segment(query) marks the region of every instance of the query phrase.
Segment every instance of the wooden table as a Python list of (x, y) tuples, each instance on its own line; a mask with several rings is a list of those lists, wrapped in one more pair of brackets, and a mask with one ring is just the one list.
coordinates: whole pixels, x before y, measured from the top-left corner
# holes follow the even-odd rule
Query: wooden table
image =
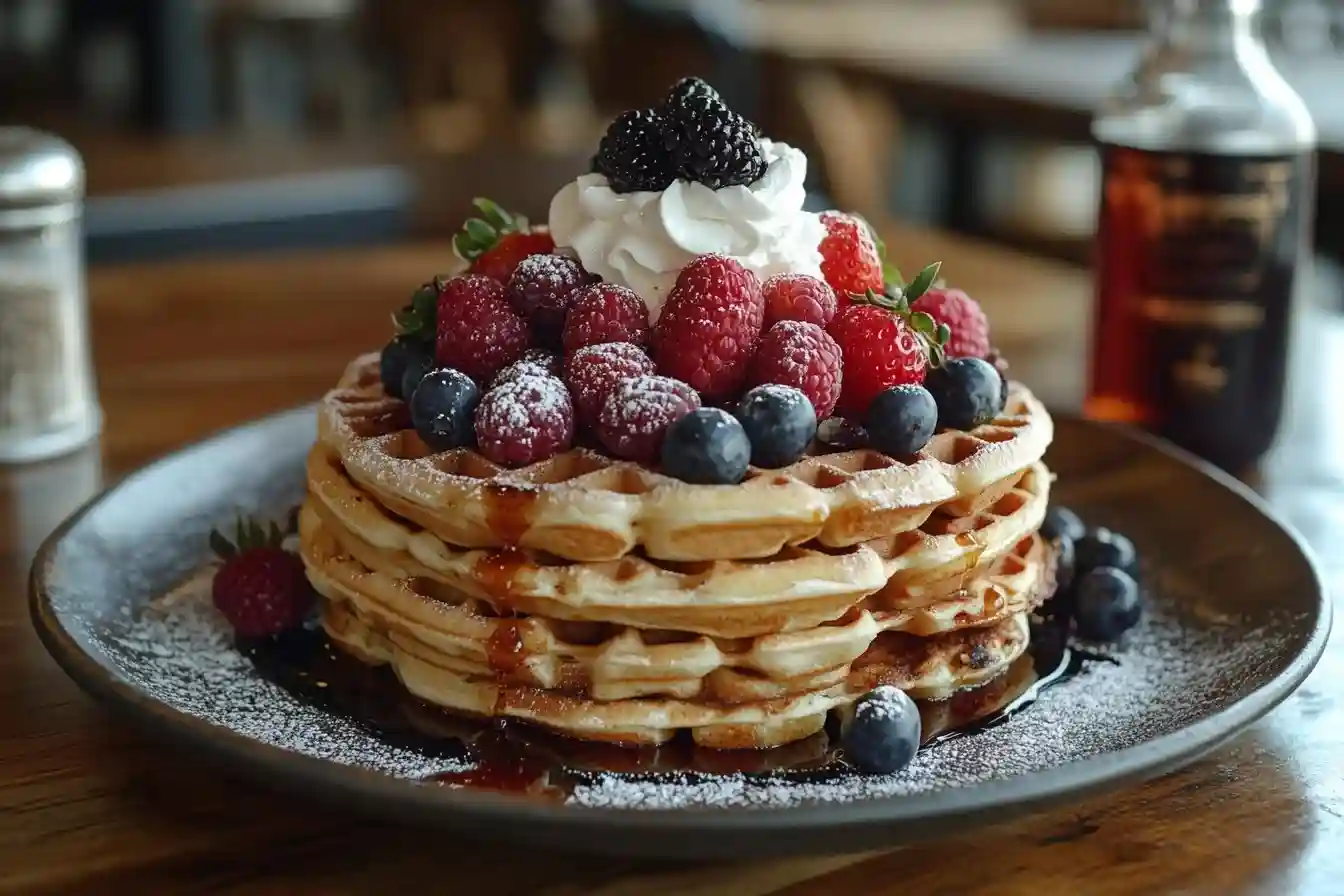
[[(99, 270), (92, 277), (94, 332), (107, 426), (101, 448), (47, 465), (10, 470), (0, 483), (0, 891), (22, 893), (156, 893), (437, 892), (503, 894), (675, 894), (679, 896), (892, 893), (1338, 893), (1344, 874), (1344, 637), (1336, 637), (1322, 666), (1295, 697), (1225, 749), (1179, 774), (1070, 808), (951, 840), (886, 853), (695, 868), (574, 857), (455, 842), (276, 796), (254, 783), (225, 779), (198, 755), (156, 741), (81, 694), (44, 653), (29, 628), (23, 587), (28, 553), (59, 518), (99, 487), (135, 466), (216, 429), (315, 398), (351, 355), (383, 340), (389, 310), (448, 259), (447, 246), (425, 244), (357, 252)], [(941, 257), (947, 275), (984, 301), (1018, 373), (1057, 406), (1076, 403), (1089, 289), (1085, 272), (890, 226), (886, 238), (903, 268)], [(1304, 525), (1319, 548), (1344, 545), (1344, 528), (1331, 523), (1342, 491), (1299, 460), (1290, 465), (1298, 476), (1270, 480), (1275, 500)], [(1319, 370), (1340, 351), (1303, 356)], [(1344, 585), (1344, 561), (1331, 561), (1330, 579)], [(1330, 440), (1331, 431), (1317, 427), (1317, 442), (1302, 438), (1297, 448)]]

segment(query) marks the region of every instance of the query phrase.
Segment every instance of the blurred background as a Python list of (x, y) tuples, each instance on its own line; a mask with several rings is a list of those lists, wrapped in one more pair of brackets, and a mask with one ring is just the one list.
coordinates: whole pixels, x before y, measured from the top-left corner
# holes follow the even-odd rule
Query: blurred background
[[(772, 135), (808, 149), (815, 202), (976, 236), (1023, 252), (1087, 262), (1099, 179), (1086, 131), (1093, 105), (1134, 62), (1145, 19), (1141, 0), (75, 0), (0, 0), (0, 123), (27, 123), (56, 132), (76, 144), (88, 166), (87, 247), (94, 263), (395, 241), (454, 228), (478, 193), (542, 218), (553, 190), (585, 164), (609, 118), (622, 109), (646, 103), (680, 75), (699, 72)], [(1309, 104), (1321, 129), (1322, 164), (1317, 242), (1329, 277), (1344, 233), (1333, 194), (1344, 186), (1344, 4), (1335, 0), (1267, 0), (1268, 29), (1276, 62)]]

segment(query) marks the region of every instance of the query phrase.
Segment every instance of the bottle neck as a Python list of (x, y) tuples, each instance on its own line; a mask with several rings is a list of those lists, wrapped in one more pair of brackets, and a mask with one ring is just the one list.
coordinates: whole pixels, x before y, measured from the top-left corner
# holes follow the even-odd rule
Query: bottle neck
[(1243, 47), (1261, 42), (1261, 0), (1159, 0), (1154, 5), (1152, 19), (1153, 31), (1162, 43), (1195, 51), (1222, 48)]

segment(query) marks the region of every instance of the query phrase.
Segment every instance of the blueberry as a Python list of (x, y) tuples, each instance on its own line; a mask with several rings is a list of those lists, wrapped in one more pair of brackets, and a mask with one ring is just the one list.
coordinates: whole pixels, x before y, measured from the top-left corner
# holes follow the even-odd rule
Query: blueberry
[(395, 398), (402, 398), (402, 380), (415, 343), (413, 339), (404, 335), (396, 337), (383, 348), (380, 357), (380, 379), (386, 394)]
[(931, 393), (920, 385), (899, 385), (887, 389), (877, 395), (870, 404), (865, 422), (870, 444), (880, 452), (893, 456), (912, 455), (924, 447), (933, 435), (938, 422), (938, 407)]
[(408, 354), (401, 382), (400, 397), (409, 402), (418, 385), (436, 366), (432, 348), (422, 343), (414, 342), (408, 349)]
[(751, 444), (751, 462), (760, 467), (773, 468), (787, 466), (801, 457), (816, 435), (818, 423), (814, 407), (805, 394), (797, 389), (783, 385), (765, 384), (749, 390), (739, 404), (736, 415)]
[(1076, 542), (1082, 539), (1086, 534), (1086, 528), (1080, 517), (1072, 510), (1063, 506), (1053, 505), (1048, 509), (1040, 529), (1041, 535), (1048, 540), (1052, 540), (1062, 535)]
[(859, 770), (868, 774), (890, 774), (907, 766), (918, 751), (922, 736), (922, 726), (918, 708), (909, 696), (895, 687), (882, 685), (855, 701), (852, 713), (842, 728), (842, 743), (846, 759)]
[(1061, 595), (1069, 591), (1076, 577), (1077, 564), (1076, 559), (1076, 544), (1073, 539), (1066, 535), (1060, 535), (1054, 539), (1053, 544), (1056, 550), (1056, 567), (1055, 571), (1056, 595)]
[(1098, 527), (1076, 542), (1077, 566), (1078, 575), (1082, 575), (1098, 567), (1111, 567), (1122, 570), (1137, 579), (1139, 575), (1139, 566), (1136, 548), (1128, 538), (1107, 528)]
[(410, 410), (413, 425), (423, 441), (434, 451), (442, 451), (470, 444), (474, 435), (474, 413), (481, 397), (479, 389), (466, 374), (451, 368), (442, 368), (431, 372), (422, 379), (411, 395)]
[(1003, 410), (1002, 377), (992, 365), (982, 359), (969, 357), (947, 359), (943, 367), (929, 369), (924, 386), (933, 396), (938, 408), (938, 427), (967, 431), (991, 421)]
[(667, 474), (683, 481), (696, 484), (735, 484), (742, 481), (750, 463), (752, 446), (742, 425), (734, 416), (719, 408), (700, 408), (679, 419), (668, 428), (662, 448), (662, 466)]
[(1074, 618), (1078, 635), (1087, 640), (1103, 642), (1116, 640), (1138, 622), (1143, 612), (1139, 587), (1136, 581), (1125, 571), (1107, 566), (1102, 566), (1091, 570), (1080, 577), (1075, 588), (1074, 601)]

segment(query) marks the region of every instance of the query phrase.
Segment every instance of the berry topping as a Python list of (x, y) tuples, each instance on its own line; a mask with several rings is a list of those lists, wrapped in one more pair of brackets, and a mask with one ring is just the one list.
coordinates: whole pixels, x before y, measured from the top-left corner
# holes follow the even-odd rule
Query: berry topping
[(1042, 536), (1048, 540), (1053, 540), (1059, 537), (1064, 536), (1076, 542), (1086, 536), (1086, 528), (1081, 518), (1072, 510), (1066, 507), (1058, 505), (1052, 505), (1047, 511), (1039, 531)]
[(721, 97), (715, 89), (700, 77), (684, 77), (670, 88), (665, 99), (665, 105), (672, 108), (680, 108), (694, 96), (704, 96), (721, 101)]
[(1078, 571), (1080, 575), (1103, 566), (1119, 569), (1137, 579), (1139, 575), (1138, 553), (1132, 541), (1123, 535), (1103, 527), (1098, 527), (1076, 541)]
[(421, 381), (437, 366), (435, 361), (434, 354), (429, 346), (417, 341), (408, 348), (406, 361), (399, 387), (395, 397), (399, 397), (408, 402)]
[(1142, 603), (1140, 589), (1135, 579), (1123, 570), (1104, 565), (1081, 574), (1074, 589), (1074, 620), (1078, 636), (1090, 641), (1107, 642), (1117, 640), (1127, 631), (1137, 624), (1142, 614)]
[(747, 378), (748, 366), (757, 347), (763, 319), (764, 305), (759, 282), (754, 274), (735, 260), (721, 255), (701, 255), (683, 268), (669, 294), (652, 337), (660, 374), (683, 380), (710, 399), (722, 399), (737, 393)]
[(787, 386), (766, 383), (748, 391), (738, 406), (737, 415), (750, 442), (752, 463), (760, 467), (775, 468), (787, 466), (801, 458), (817, 433), (817, 416), (811, 401), (801, 390)]
[(633, 460), (652, 461), (660, 456), (663, 440), (668, 427), (701, 404), (698, 394), (688, 384), (663, 376), (640, 376), (621, 381), (609, 396), (599, 416), (597, 432), (603, 444), (616, 457)]
[(841, 349), (826, 331), (815, 324), (791, 320), (775, 323), (762, 337), (750, 370), (750, 383), (773, 383), (798, 389), (812, 402), (817, 419), (825, 419), (832, 413), (841, 392), (842, 378), (842, 360)]
[(950, 336), (945, 348), (948, 357), (970, 357), (985, 358), (990, 354), (989, 329), (988, 321), (981, 307), (962, 290), (932, 288), (910, 303), (912, 311), (927, 313), (939, 324), (945, 324), (950, 330)]
[(762, 288), (765, 304), (764, 326), (768, 328), (780, 320), (795, 320), (816, 324), (824, 328), (832, 321), (837, 309), (837, 298), (834, 290), (826, 283), (808, 275), (795, 273), (785, 273), (772, 276), (763, 283)]
[(481, 454), (498, 464), (508, 467), (520, 467), (550, 458), (568, 449), (574, 438), (574, 411), (568, 391), (560, 380), (553, 377), (525, 376), (506, 382), (487, 393), (481, 400), (475, 416), (475, 432)]
[(584, 346), (615, 342), (647, 347), (651, 337), (648, 308), (635, 292), (625, 287), (606, 283), (598, 283), (581, 290), (574, 296), (564, 328), (562, 340), (564, 351), (569, 354)]
[(500, 370), (521, 358), (530, 345), (528, 323), (509, 305), (501, 283), (487, 276), (468, 274), (448, 281), (440, 294), (437, 315), (438, 329), (436, 359), (439, 365), (460, 370), (480, 383), (490, 383)]
[(938, 419), (938, 408), (932, 395), (922, 386), (911, 384), (890, 387), (878, 394), (869, 408), (865, 423), (871, 446), (886, 455), (898, 457), (916, 454), (927, 444), (935, 431)]
[(903, 318), (883, 308), (866, 304), (850, 303), (840, 310), (828, 331), (840, 348), (843, 356), (842, 391), (836, 408), (842, 415), (861, 418), (877, 395), (891, 386), (923, 383), (930, 359), (927, 344)]
[(819, 216), (827, 232), (820, 245), (822, 274), (827, 283), (841, 296), (854, 294), (861, 295), (870, 290), (880, 293), (884, 286), (884, 268), (877, 244), (866, 222), (856, 216), (836, 211), (826, 211)]
[(492, 201), (484, 198), (477, 198), (472, 203), (484, 217), (468, 219), (453, 240), (454, 251), (463, 260), (469, 262), (468, 273), (478, 274), (490, 277), (501, 284), (507, 283), (519, 263), (528, 256), (553, 252), (555, 243), (547, 230), (530, 228), (526, 218), (507, 212)]
[(546, 377), (559, 376), (561, 369), (560, 358), (556, 355), (543, 349), (528, 349), (520, 359), (502, 370), (491, 383), (491, 388), (495, 388), (510, 380), (529, 375)]
[(313, 602), (313, 593), (305, 574), (303, 563), (297, 555), (282, 548), (283, 534), (275, 523), (264, 529), (257, 522), (238, 520), (232, 543), (217, 530), (210, 533), (210, 545), (223, 562), (212, 580), (212, 601), (238, 635), (244, 637), (265, 637), (275, 635), (300, 626)]
[(845, 759), (862, 772), (868, 774), (890, 774), (901, 770), (911, 762), (919, 748), (922, 737), (922, 725), (918, 707), (906, 693), (892, 686), (880, 686), (857, 700), (842, 727), (842, 743)]
[(406, 372), (408, 364), (416, 352), (428, 358), (429, 352), (422, 342), (411, 337), (402, 335), (394, 338), (383, 349), (380, 355), (380, 379), (386, 394), (395, 398), (402, 398), (402, 380)]
[(992, 365), (978, 358), (950, 358), (942, 367), (930, 369), (924, 385), (933, 395), (938, 407), (938, 424), (940, 428), (969, 430), (992, 421), (1003, 409), (1001, 377)]
[(741, 423), (730, 414), (720, 408), (698, 408), (676, 420), (667, 430), (661, 454), (664, 473), (686, 482), (696, 484), (738, 484), (745, 477), (752, 453), (752, 445)]
[(671, 155), (666, 147), (663, 134), (664, 124), (663, 116), (651, 109), (638, 109), (624, 112), (611, 123), (600, 143), (595, 164), (597, 170), (606, 176), (612, 191), (620, 193), (663, 190), (673, 182), (676, 176)]
[(756, 128), (749, 120), (732, 110), (712, 91), (681, 82), (667, 98), (662, 111), (663, 145), (669, 149), (676, 176), (697, 182), (715, 190), (730, 186), (752, 184), (763, 176), (767, 168)]
[(461, 372), (448, 367), (430, 372), (414, 390), (409, 403), (412, 424), (423, 442), (434, 451), (442, 451), (470, 444), (473, 437), (473, 416), (480, 399), (480, 391), (472, 380)]
[(540, 342), (558, 346), (568, 310), (574, 295), (591, 281), (591, 277), (575, 259), (555, 254), (539, 254), (526, 257), (518, 264), (508, 282), (506, 293), (511, 306), (530, 322), (534, 334)]
[(1058, 535), (1050, 540), (1055, 549), (1055, 594), (1052, 600), (1061, 599), (1056, 601), (1062, 606), (1069, 605), (1069, 593), (1074, 581), (1077, 569), (1076, 550), (1076, 541), (1067, 535)]
[(569, 356), (565, 366), (565, 380), (570, 390), (579, 426), (593, 429), (609, 396), (622, 380), (655, 373), (655, 364), (642, 349), (627, 343), (604, 343), (597, 345), (582, 347)]

